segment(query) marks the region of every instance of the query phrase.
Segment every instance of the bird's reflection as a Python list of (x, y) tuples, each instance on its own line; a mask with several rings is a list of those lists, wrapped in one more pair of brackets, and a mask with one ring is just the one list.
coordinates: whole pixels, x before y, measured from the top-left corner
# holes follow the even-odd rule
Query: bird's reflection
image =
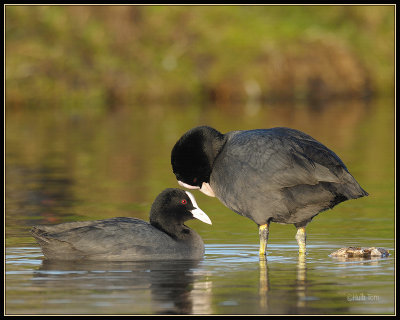
[(340, 266), (345, 267), (350, 263), (354, 262), (357, 263), (364, 264), (366, 263), (372, 265), (378, 265), (379, 263), (379, 261), (387, 259), (388, 257), (342, 257), (338, 257), (332, 256), (332, 259), (335, 261), (341, 262), (344, 264), (340, 264)]
[(305, 308), (306, 306), (306, 284), (307, 286), (306, 277), (306, 255), (304, 254), (299, 254), (298, 258), (297, 269), (297, 300), (297, 307), (300, 308)]
[[(267, 257), (260, 259), (259, 266), (260, 273), (259, 280), (259, 288), (260, 306), (262, 310), (268, 311), (270, 308), (270, 298), (274, 297), (276, 300), (276, 293), (271, 289), (270, 280), (271, 276), (269, 273)], [(293, 291), (296, 295), (296, 306), (298, 310), (305, 309), (306, 307), (306, 291), (307, 287), (306, 270), (306, 254), (299, 254), (298, 259), (297, 266), (297, 271), (296, 280), (293, 287)]]
[[(53, 261), (44, 260), (34, 276), (36, 280), (41, 280), (41, 286), (53, 286), (56, 282), (58, 286), (63, 285), (68, 289), (97, 288), (103, 291), (113, 291), (120, 290), (122, 294), (144, 294), (144, 290), (150, 291), (151, 301), (155, 309), (150, 312), (157, 314), (189, 314), (196, 313), (196, 306), (200, 302), (193, 299), (201, 300), (201, 305), (204, 310), (204, 303), (211, 300), (201, 295), (207, 295), (208, 290), (194, 290), (197, 283), (202, 283), (200, 276), (195, 274), (195, 269), (200, 261), (163, 261), (129, 262)], [(132, 304), (135, 305), (135, 297), (131, 296)]]
[(262, 257), (259, 262), (260, 274), (259, 278), (260, 283), (259, 287), (260, 303), (261, 308), (266, 309), (268, 309), (268, 291), (270, 286), (269, 283), (268, 269), (267, 262), (267, 257)]

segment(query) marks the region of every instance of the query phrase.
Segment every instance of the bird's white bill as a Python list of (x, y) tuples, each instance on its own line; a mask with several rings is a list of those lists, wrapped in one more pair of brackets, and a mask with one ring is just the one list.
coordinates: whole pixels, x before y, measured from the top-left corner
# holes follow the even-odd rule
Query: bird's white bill
[(187, 184), (183, 182), (178, 180), (178, 183), (179, 185), (188, 189), (200, 189), (200, 187), (196, 186), (192, 186)]
[(197, 208), (196, 208), (190, 211), (192, 212), (193, 217), (203, 222), (211, 225), (212, 223), (210, 219), (201, 209)]
[(202, 192), (208, 196), (213, 197), (215, 197), (215, 193), (214, 192), (209, 184), (209, 183), (202, 182), (202, 187), (200, 189), (201, 193)]
[(194, 197), (190, 192), (186, 191), (185, 191), (191, 201), (194, 208), (191, 212), (194, 218), (195, 218), (203, 222), (208, 224), (212, 224), (211, 220), (210, 219), (205, 212), (202, 211), (198, 206)]

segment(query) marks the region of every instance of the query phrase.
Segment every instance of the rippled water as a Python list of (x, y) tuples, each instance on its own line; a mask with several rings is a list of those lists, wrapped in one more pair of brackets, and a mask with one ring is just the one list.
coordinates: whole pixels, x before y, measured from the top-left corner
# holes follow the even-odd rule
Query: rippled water
[[(224, 110), (189, 107), (170, 108), (159, 106), (101, 116), (64, 115), (48, 111), (8, 114), (6, 130), (5, 314), (316, 314), (391, 314), (395, 313), (394, 292), (395, 273), (394, 208), (394, 160), (393, 101), (377, 101), (367, 106), (339, 104), (319, 110), (295, 108), (263, 108), (251, 114), (238, 110)], [(28, 232), (32, 225), (101, 219), (119, 216), (131, 216), (146, 220), (152, 201), (165, 187), (178, 187), (170, 166), (170, 151), (177, 138), (189, 128), (201, 124), (208, 124), (225, 132), (230, 130), (287, 126), (305, 131), (330, 147), (339, 155), (362, 186), (370, 195), (365, 198), (349, 201), (320, 214), (307, 227), (307, 257), (299, 259), (294, 226), (271, 224), (267, 261), (260, 263), (258, 253), (258, 229), (253, 222), (230, 211), (216, 199), (194, 192), (198, 204), (212, 220), (212, 226), (191, 220), (187, 224), (201, 235), (206, 245), (204, 260), (197, 262), (135, 262), (115, 263), (63, 262), (53, 263), (44, 260), (39, 247)], [(331, 252), (346, 246), (381, 247), (389, 249), (392, 255), (383, 259), (341, 261), (329, 256)]]
[[(394, 313), (394, 289), (393, 285), (394, 265), (393, 255), (383, 259), (341, 261), (327, 255), (337, 247), (327, 244), (310, 245), (308, 255), (303, 259), (297, 255), (296, 245), (270, 245), (266, 264), (258, 260), (258, 245), (208, 244), (204, 260), (198, 262), (182, 261), (148, 262), (52, 262), (44, 260), (38, 247), (8, 248), (6, 263), (7, 299), (7, 314), (209, 314), (349, 314)], [(391, 244), (382, 240), (381, 245), (387, 247)]]

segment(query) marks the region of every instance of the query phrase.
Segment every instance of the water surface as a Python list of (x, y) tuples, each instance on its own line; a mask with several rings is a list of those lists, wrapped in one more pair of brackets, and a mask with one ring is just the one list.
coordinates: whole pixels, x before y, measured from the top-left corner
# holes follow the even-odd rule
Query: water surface
[[(6, 113), (6, 153), (5, 286), (7, 314), (319, 314), (394, 314), (394, 151), (393, 100), (378, 100), (367, 103), (359, 102), (333, 104), (317, 110), (302, 106), (298, 107), (246, 105), (239, 107), (166, 106), (158, 105), (129, 108), (110, 114), (78, 114), (53, 112), (50, 107), (39, 111)], [(187, 224), (203, 237), (206, 246), (205, 259), (196, 263), (187, 261), (104, 263), (54, 263), (44, 260), (39, 247), (28, 232), (33, 224), (51, 224), (69, 221), (102, 219), (118, 216), (132, 216), (147, 220), (152, 201), (165, 187), (178, 187), (170, 165), (170, 151), (176, 140), (189, 128), (204, 124), (213, 126), (224, 132), (232, 130), (286, 126), (302, 130), (324, 143), (338, 154), (363, 188), (369, 192), (369, 197), (345, 202), (315, 218), (307, 228), (308, 255), (299, 260), (293, 225), (271, 225), (267, 262), (260, 263), (258, 255), (258, 229), (253, 222), (230, 211), (216, 199), (194, 192), (198, 204), (211, 218), (213, 226), (190, 220)], [(392, 255), (384, 259), (342, 261), (328, 256), (332, 252), (344, 246), (385, 247)]]
[[(325, 243), (310, 246), (310, 253), (303, 259), (296, 254), (296, 245), (270, 245), (266, 263), (260, 263), (256, 245), (207, 245), (205, 259), (199, 262), (182, 261), (152, 262), (62, 262), (41, 261), (42, 256), (37, 247), (11, 248), (7, 249), (7, 313), (13, 314), (172, 314), (348, 314), (393, 313), (393, 281), (394, 263), (393, 258), (366, 260), (354, 260), (340, 261), (327, 255), (337, 247)], [(382, 241), (378, 244), (392, 249), (388, 241)]]

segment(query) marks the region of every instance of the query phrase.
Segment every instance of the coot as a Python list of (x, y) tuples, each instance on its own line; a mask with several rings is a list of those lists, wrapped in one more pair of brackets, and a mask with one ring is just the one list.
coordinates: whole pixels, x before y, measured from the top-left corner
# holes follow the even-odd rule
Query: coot
[(224, 134), (209, 126), (200, 126), (187, 131), (176, 143), (172, 150), (171, 161), (173, 171), (180, 185), (190, 189), (198, 189), (208, 195), (217, 197), (222, 203), (235, 212), (252, 220), (259, 226), (260, 244), (260, 256), (265, 255), (270, 223), (274, 222), (295, 225), (298, 230), (296, 236), (300, 253), (305, 253), (306, 247), (305, 242), (306, 238), (305, 227), (317, 214), (349, 199), (353, 199), (369, 195), (360, 186), (337, 155), (325, 146), (308, 135), (298, 130), (282, 127), (229, 132)]
[(150, 213), (150, 223), (136, 218), (120, 217), (101, 220), (80, 222), (71, 222), (46, 226), (34, 226), (31, 231), (42, 248), (43, 253), (47, 259), (58, 260), (94, 260), (125, 261), (148, 260), (183, 259), (194, 260), (203, 258), (204, 252), (204, 244), (201, 237), (193, 230), (185, 225), (185, 221), (196, 218), (206, 223), (211, 224), (209, 217), (198, 207), (194, 197), (191, 193), (179, 189), (167, 188), (159, 194), (152, 205)]

